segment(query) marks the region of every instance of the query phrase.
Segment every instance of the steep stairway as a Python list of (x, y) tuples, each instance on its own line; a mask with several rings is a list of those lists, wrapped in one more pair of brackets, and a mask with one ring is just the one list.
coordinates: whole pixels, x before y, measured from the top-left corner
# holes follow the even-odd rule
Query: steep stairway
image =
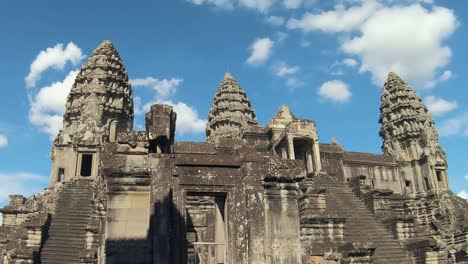
[(371, 243), (376, 248), (372, 258), (372, 263), (414, 263), (406, 252), (387, 230), (384, 225), (379, 222), (372, 213), (352, 192), (344, 183), (339, 182), (334, 178), (327, 175), (319, 175), (314, 180), (314, 186), (320, 188), (326, 188), (326, 196), (327, 211), (332, 212), (340, 217), (345, 217), (346, 221), (344, 231), (344, 240), (354, 243)]
[(91, 180), (80, 179), (64, 183), (63, 190), (59, 193), (55, 210), (55, 214), (52, 218), (51, 225), (48, 232), (48, 237), (41, 252), (41, 264), (66, 264), (79, 263), (79, 255), (85, 246), (86, 233), (85, 229), (91, 214), (91, 201), (93, 197), (92, 184)]

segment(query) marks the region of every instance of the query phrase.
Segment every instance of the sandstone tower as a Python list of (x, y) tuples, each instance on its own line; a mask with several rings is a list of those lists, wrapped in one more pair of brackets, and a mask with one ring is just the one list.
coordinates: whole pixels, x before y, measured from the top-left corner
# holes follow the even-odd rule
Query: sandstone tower
[(380, 110), (381, 114), (379, 121), (382, 125), (380, 132), (383, 142), (383, 151), (404, 164), (405, 180), (405, 187), (408, 192), (423, 192), (431, 190), (440, 191), (445, 191), (449, 189), (448, 179), (446, 173), (447, 168), (445, 154), (438, 142), (438, 133), (434, 125), (434, 120), (420, 98), (409, 85), (394, 73), (390, 73), (386, 82), (384, 85)]
[(217, 138), (235, 138), (240, 139), (244, 131), (245, 127), (251, 124), (257, 125), (256, 115), (246, 94), (238, 84), (237, 82), (230, 73), (226, 73), (214, 97), (213, 102), (208, 117), (208, 122), (206, 132), (207, 142), (215, 142)]
[(414, 91), (394, 73), (390, 73), (382, 92), (380, 131), (383, 142), (382, 154), (347, 151), (336, 139), (329, 143), (319, 143), (319, 126), (314, 121), (296, 117), (288, 106), (282, 106), (266, 125), (259, 124), (247, 95), (230, 73), (226, 73), (215, 95), (208, 116), (205, 142), (180, 142), (175, 139), (177, 114), (171, 105), (154, 104), (145, 116), (145, 130), (134, 132), (132, 92), (125, 69), (117, 52), (109, 41), (104, 41), (94, 52), (77, 76), (67, 101), (63, 127), (53, 143), (51, 185), (39, 194), (26, 198), (20, 195), (10, 195), (11, 203), (0, 210), (4, 218), (0, 231), (0, 264), (32, 263), (53, 264), (73, 263), (142, 264), (248, 264), (417, 263), (468, 263), (468, 202), (450, 193), (445, 153), (438, 143), (437, 131), (428, 110)]
[(56, 137), (52, 151), (53, 164), (52, 169), (51, 186), (57, 182), (64, 182), (76, 177), (96, 177), (98, 173), (98, 168), (100, 149), (106, 142), (115, 141), (118, 132), (132, 131), (134, 118), (132, 92), (127, 73), (117, 52), (110, 41), (104, 41), (99, 45), (79, 72), (67, 98), (66, 109), (63, 119), (63, 128)]

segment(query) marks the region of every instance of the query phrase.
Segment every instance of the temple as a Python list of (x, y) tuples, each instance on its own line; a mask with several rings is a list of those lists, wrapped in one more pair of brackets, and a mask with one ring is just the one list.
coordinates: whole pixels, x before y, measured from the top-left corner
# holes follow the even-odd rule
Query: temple
[(468, 263), (468, 202), (450, 192), (445, 152), (438, 143), (438, 133), (431, 115), (416, 92), (395, 73), (390, 73), (382, 91), (380, 111), (382, 154), (350, 152), (334, 139), (331, 143), (319, 143), (319, 129), (314, 121), (296, 117), (287, 106), (282, 106), (266, 125), (259, 124), (254, 110), (244, 90), (230, 73), (226, 73), (215, 94), (208, 116), (205, 142), (179, 142), (175, 140), (177, 114), (170, 105), (154, 104), (145, 116), (146, 130), (133, 131), (134, 118), (132, 92), (127, 73), (119, 55), (110, 41), (104, 41), (82, 67), (68, 96), (62, 129), (53, 142), (50, 186), (38, 194), (27, 198), (20, 195), (10, 195), (11, 202), (0, 210), (4, 220), (0, 230), (0, 264), (29, 263), (56, 264), (71, 263), (245, 264), (420, 263)]

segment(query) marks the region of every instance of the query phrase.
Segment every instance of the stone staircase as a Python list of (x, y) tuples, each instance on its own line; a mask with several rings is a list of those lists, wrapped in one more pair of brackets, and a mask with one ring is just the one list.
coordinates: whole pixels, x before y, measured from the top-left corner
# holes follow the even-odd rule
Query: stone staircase
[(86, 227), (91, 215), (92, 205), (91, 201), (93, 197), (92, 181), (80, 179), (64, 183), (63, 190), (59, 193), (54, 216), (52, 218), (51, 225), (48, 232), (48, 237), (41, 252), (41, 264), (58, 264), (79, 263), (79, 255), (85, 249)]
[(365, 244), (370, 242), (372, 246), (376, 248), (372, 258), (372, 263), (413, 263), (412, 259), (410, 258), (405, 250), (401, 248), (399, 242), (392, 237), (383, 224), (378, 221), (371, 212), (352, 192), (344, 183), (339, 182), (334, 178), (327, 175), (320, 175), (314, 178), (314, 188), (326, 188), (326, 204), (328, 212), (332, 212), (339, 217), (345, 217), (346, 221), (344, 229), (344, 241), (355, 243)]

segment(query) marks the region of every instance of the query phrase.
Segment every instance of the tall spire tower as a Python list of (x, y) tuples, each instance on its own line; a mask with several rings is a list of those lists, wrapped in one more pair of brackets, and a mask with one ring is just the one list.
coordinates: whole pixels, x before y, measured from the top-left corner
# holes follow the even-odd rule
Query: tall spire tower
[[(53, 164), (52, 183), (69, 179), (78, 176), (95, 176), (97, 172), (97, 165), (99, 150), (103, 143), (115, 140), (117, 133), (132, 130), (134, 116), (132, 92), (127, 73), (117, 52), (110, 41), (103, 41), (95, 50), (92, 55), (79, 72), (71, 89), (66, 102), (66, 111), (63, 118), (63, 128), (56, 137), (52, 153)], [(92, 164), (87, 169), (86, 164)], [(55, 159), (56, 155), (62, 158)]]
[(226, 73), (216, 93), (208, 115), (208, 122), (206, 132), (207, 141), (211, 142), (215, 142), (217, 138), (241, 138), (244, 129), (247, 125), (254, 124), (258, 124), (255, 113), (247, 96), (247, 95), (232, 76), (230, 73)]
[(438, 143), (438, 133), (434, 125), (433, 119), (431, 115), (421, 99), (409, 85), (393, 72), (390, 72), (383, 88), (383, 93), (381, 97), (380, 116), (379, 123), (382, 124), (380, 134), (383, 140), (383, 149), (384, 153), (390, 154), (395, 160), (410, 163), (421, 167), (422, 182), (417, 189), (421, 190), (437, 189), (442, 187), (448, 188), (446, 173), (446, 160), (445, 153)]

